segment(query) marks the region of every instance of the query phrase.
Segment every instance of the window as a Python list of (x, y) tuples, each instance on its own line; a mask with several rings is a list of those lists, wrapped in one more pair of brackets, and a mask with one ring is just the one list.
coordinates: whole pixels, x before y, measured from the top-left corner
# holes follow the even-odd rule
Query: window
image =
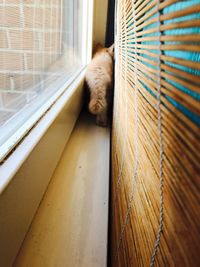
[(25, 0), (21, 1), (17, 0), (5, 0), (0, 2), (0, 160), (3, 158), (43, 114), (55, 100), (55, 96), (61, 94), (61, 88), (77, 73), (81, 70), (85, 64), (85, 52), (82, 50), (86, 42), (84, 25), (85, 15), (87, 1), (75, 0)]

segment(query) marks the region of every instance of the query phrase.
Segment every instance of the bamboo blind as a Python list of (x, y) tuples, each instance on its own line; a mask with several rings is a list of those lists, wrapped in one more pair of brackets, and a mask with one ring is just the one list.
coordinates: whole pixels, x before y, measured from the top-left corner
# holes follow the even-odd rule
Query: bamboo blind
[(199, 218), (200, 214), (199, 181), (199, 155), (200, 147), (199, 143), (200, 109), (199, 101), (200, 69), (200, 1), (196, 0), (185, 1), (169, 0), (162, 1), (154, 0), (118, 0), (116, 4), (116, 40), (115, 44), (116, 54), (115, 81), (114, 112), (112, 138), (112, 183), (111, 234), (111, 265), (116, 267), (159, 266), (175, 266), (179, 267), (190, 266), (194, 267), (200, 266), (200, 229)]

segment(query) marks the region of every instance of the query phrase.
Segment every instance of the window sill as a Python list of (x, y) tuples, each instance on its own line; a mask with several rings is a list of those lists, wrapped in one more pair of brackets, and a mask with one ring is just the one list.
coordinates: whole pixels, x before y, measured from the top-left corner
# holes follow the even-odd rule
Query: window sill
[(80, 84), (84, 80), (84, 76), (85, 70), (81, 70), (74, 75), (72, 79), (65, 84), (63, 86), (55, 96), (54, 94), (54, 99), (51, 99), (51, 105), (49, 101), (48, 106), (43, 107), (43, 115), (40, 119), (32, 128), (27, 134), (21, 142), (16, 147), (4, 161), (0, 166), (0, 194), (2, 193), (24, 162), (50, 126), (56, 118)]
[[(78, 120), (56, 168), (47, 189), (34, 218), (16, 259), (14, 266), (19, 267), (23, 267), (31, 265), (35, 267), (38, 266), (53, 266), (59, 262), (56, 266), (96, 266), (106, 267), (107, 257), (108, 210), (109, 168), (110, 133), (108, 128), (104, 128), (96, 126), (92, 117), (83, 113)], [(47, 240), (52, 240), (52, 242), (47, 242)], [(80, 252), (84, 250), (84, 255)]]

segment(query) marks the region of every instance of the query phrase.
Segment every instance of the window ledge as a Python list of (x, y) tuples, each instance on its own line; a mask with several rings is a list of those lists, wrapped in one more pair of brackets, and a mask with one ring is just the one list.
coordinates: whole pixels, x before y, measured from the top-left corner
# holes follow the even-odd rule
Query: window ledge
[[(73, 76), (73, 78), (65, 84), (63, 86), (59, 91), (60, 93), (54, 96), (54, 101), (52, 101), (52, 105), (48, 108), (43, 110), (43, 115), (40, 119), (33, 127), (24, 138), (16, 147), (4, 161), (0, 166), (0, 194), (2, 193), (12, 179), (12, 178), (16, 173), (27, 158), (36, 145), (60, 112), (63, 108), (67, 102), (76, 90), (78, 86), (84, 79), (85, 70), (81, 70)], [(66, 89), (67, 86), (67, 91)]]
[[(86, 114), (81, 114), (60, 159), (49, 184), (45, 194), (34, 218), (14, 264), (17, 267), (23, 267), (31, 265), (32, 267), (41, 266), (55, 266), (55, 263), (60, 266), (86, 266), (105, 267), (107, 260), (107, 244), (108, 222), (109, 161), (110, 139), (110, 133), (109, 128), (104, 128), (96, 126), (93, 117)], [(52, 242), (47, 242), (47, 240), (52, 240)]]

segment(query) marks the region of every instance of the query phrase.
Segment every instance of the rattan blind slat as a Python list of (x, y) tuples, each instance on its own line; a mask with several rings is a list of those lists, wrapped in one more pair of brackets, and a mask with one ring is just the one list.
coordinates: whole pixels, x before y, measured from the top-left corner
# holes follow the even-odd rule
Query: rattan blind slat
[[(158, 41), (160, 40), (162, 42), (168, 41), (185, 42), (200, 42), (200, 34), (192, 34), (188, 35), (167, 35), (159, 37), (160, 36), (153, 36), (137, 38), (136, 36), (135, 41), (139, 42), (154, 41)], [(126, 39), (131, 40), (132, 37), (129, 37)], [(123, 40), (126, 38), (124, 37), (121, 39)]]
[[(141, 85), (138, 85), (140, 90), (142, 90), (142, 93), (145, 95), (147, 95), (146, 99), (148, 99), (148, 102), (151, 103), (152, 106), (156, 107), (156, 100), (149, 92), (145, 90), (144, 86), (140, 84)], [(183, 114), (179, 114), (179, 117), (182, 118), (186, 125), (189, 127), (190, 131), (194, 131), (194, 133), (198, 133), (199, 131), (198, 127), (191, 122), (191, 121), (186, 118), (181, 116)], [(145, 77), (144, 75), (140, 75), (142, 74), (138, 72), (136, 74), (138, 78), (138, 81), (142, 81), (140, 82), (144, 83)], [(172, 108), (172, 112), (174, 110), (173, 106), (169, 103), (167, 101), (165, 98), (162, 98), (162, 101), (166, 103), (166, 106), (170, 106)], [(128, 71), (128, 76), (131, 82), (132, 82), (132, 77), (130, 73)], [(154, 89), (150, 84), (149, 87), (149, 88)], [(185, 131), (188, 131), (188, 129), (186, 126)], [(163, 107), (163, 109), (166, 109), (166, 107)], [(200, 137), (199, 134), (196, 136)], [(177, 125), (173, 126), (176, 127), (176, 126)], [(197, 153), (198, 155), (198, 150)], [(165, 89), (164, 87), (163, 89)], [(191, 141), (193, 141), (192, 139)], [(178, 114), (178, 111), (177, 112)]]
[[(179, 69), (175, 68), (165, 64), (161, 64), (161, 68), (165, 69), (163, 70), (168, 70), (172, 72), (175, 76), (176, 75), (178, 74), (186, 79), (191, 80), (191, 82), (195, 82), (200, 83), (196, 78), (196, 75), (194, 75), (185, 71), (183, 71)], [(146, 62), (152, 65), (153, 66), (158, 66), (158, 64), (156, 61), (137, 55), (137, 54), (133, 56), (130, 52), (127, 52), (127, 55), (131, 57), (127, 59), (130, 61), (130, 65), (133, 61), (133, 59), (138, 59), (144, 62)], [(198, 65), (193, 62), (190, 62), (194, 64), (190, 64), (189, 65), (188, 61), (183, 62), (183, 61), (176, 60), (176, 58), (164, 57), (162, 58), (169, 62), (174, 62), (179, 64), (184, 63), (182, 64), (188, 66), (192, 67)], [(198, 87), (197, 86), (197, 91), (199, 91)], [(187, 62), (188, 64), (186, 64)]]
[[(192, 153), (189, 153), (189, 157), (191, 157), (191, 164), (190, 164), (192, 167), (192, 163), (195, 162), (195, 164), (198, 168), (198, 151), (199, 145), (197, 144), (194, 145), (196, 146), (192, 146), (191, 141), (193, 141), (193, 138), (189, 139), (186, 139), (184, 135), (182, 134), (182, 130), (184, 130), (184, 132), (188, 129), (181, 129), (181, 130), (177, 127), (182, 124), (179, 123), (178, 126), (173, 126), (172, 124), (172, 128), (169, 128), (167, 127), (170, 120), (167, 120), (167, 124), (165, 125), (165, 120), (163, 123), (164, 126), (166, 126), (167, 131), (169, 131), (169, 134), (173, 134), (173, 131), (175, 131), (178, 136), (181, 136), (183, 142), (184, 141), (186, 145), (186, 147), (185, 148), (183, 144), (178, 138), (177, 140), (177, 144), (178, 142), (180, 147), (183, 147), (184, 151), (185, 151), (189, 148), (188, 147), (191, 149)], [(156, 120), (156, 116), (154, 116), (150, 118)], [(139, 87), (141, 88), (140, 85)], [(166, 110), (165, 108), (164, 110)], [(163, 88), (162, 89), (163, 91)], [(147, 133), (148, 135), (148, 132)], [(156, 136), (155, 137), (156, 139)], [(192, 172), (192, 169), (191, 170)]]
[[(179, 90), (175, 87), (171, 85), (164, 80), (160, 83), (166, 87), (162, 87), (163, 91), (164, 94), (169, 96), (173, 99), (178, 101), (189, 109), (198, 114), (200, 112), (199, 103), (199, 102), (195, 100), (191, 97), (187, 95), (185, 95)], [(147, 85), (152, 91), (156, 93), (156, 83), (149, 79), (144, 75), (143, 76), (142, 72), (136, 71), (136, 75), (137, 75), (139, 80)], [(134, 77), (133, 78), (130, 71), (128, 71), (128, 76), (131, 81), (133, 81)], [(130, 68), (130, 69), (134, 70), (131, 68)]]
[[(192, 133), (187, 131), (187, 128), (186, 128), (176, 120), (177, 123), (175, 124), (172, 123), (170, 119), (169, 112), (169, 110), (164, 107), (163, 106), (162, 110), (165, 114), (165, 118), (163, 122), (163, 124), (169, 136), (173, 134), (174, 133), (176, 133), (176, 136), (181, 136), (181, 138), (186, 142), (184, 143), (188, 145), (182, 149), (186, 150), (188, 146), (190, 148), (194, 154), (190, 154), (194, 160), (190, 162), (192, 163), (194, 161), (196, 162), (196, 166), (198, 166), (198, 159), (197, 161), (198, 155), (199, 143), (197, 142), (194, 143), (194, 136), (191, 134)], [(148, 115), (148, 117), (154, 120), (156, 120), (156, 110), (152, 107), (154, 106), (149, 106), (147, 111)], [(141, 105), (141, 112), (142, 112), (145, 102), (143, 101), (143, 97), (139, 100), (144, 102)], [(177, 137), (177, 143), (181, 143), (177, 146), (184, 146), (184, 145)], [(142, 92), (143, 91), (144, 93), (144, 91), (141, 86), (139, 86)], [(156, 125), (152, 125), (153, 128), (156, 129)], [(146, 123), (148, 124), (149, 122), (149, 118)], [(157, 137), (155, 133), (153, 137)], [(148, 100), (150, 96), (147, 96), (147, 98)], [(167, 127), (170, 125), (172, 127)], [(155, 138), (152, 139), (156, 140)], [(149, 110), (150, 108), (151, 112)], [(168, 139), (165, 140), (168, 141)], [(186, 135), (184, 134), (187, 133)]]
[[(112, 230), (112, 266), (116, 267), (121, 266), (133, 267), (142, 266), (200, 266), (200, 261), (198, 253), (200, 248), (198, 237), (199, 222), (198, 217), (199, 211), (199, 195), (200, 143), (200, 107), (199, 103), (200, 67), (200, 15), (200, 5), (197, 0), (185, 1), (168, 0), (168, 1), (149, 0), (141, 1), (121, 0), (117, 2), (116, 57), (116, 78), (112, 140), (112, 214), (111, 218)], [(164, 189), (164, 207), (162, 200), (160, 188)], [(164, 218), (164, 226), (163, 231), (159, 232), (162, 222)], [(165, 182), (161, 186), (162, 176)], [(160, 216), (163, 211), (164, 217)], [(157, 238), (160, 233), (161, 239)]]
[[(188, 46), (187, 44), (178, 44), (162, 45), (161, 46), (148, 44), (147, 45), (143, 44), (137, 44), (137, 48), (140, 48), (150, 50), (160, 50), (158, 49), (165, 50), (180, 50), (187, 51), (200, 52), (200, 46), (198, 45), (192, 45)], [(128, 48), (130, 47), (134, 47), (135, 45), (136, 44), (131, 45), (133, 44), (128, 44)]]
[[(178, 120), (176, 120), (177, 124), (178, 125), (175, 125), (171, 122), (170, 117), (170, 112), (168, 109), (164, 108), (161, 110), (163, 111), (165, 115), (165, 119), (163, 121), (163, 125), (165, 129), (169, 136), (176, 134), (177, 138), (177, 145), (179, 142), (181, 147), (182, 146), (184, 150), (187, 150), (189, 148), (194, 154), (193, 153), (193, 158), (197, 164), (195, 165), (198, 166), (198, 161), (196, 160), (198, 155), (197, 149), (199, 149), (200, 148), (198, 142), (194, 142), (193, 143), (194, 139), (193, 135), (190, 134), (185, 134), (185, 132), (187, 133), (187, 128), (186, 128), (180, 124)], [(155, 120), (156, 118), (156, 113), (152, 106), (149, 106), (147, 111), (146, 109), (146, 111), (148, 115), (146, 118), (147, 122), (146, 123), (148, 124), (150, 119), (151, 121), (153, 117)], [(144, 106), (145, 103), (142, 98), (141, 101), (141, 106)], [(179, 137), (185, 142), (183, 143), (179, 141), (181, 140), (177, 137)], [(164, 138), (164, 142), (166, 140), (167, 143), (168, 138)], [(148, 110), (150, 109), (151, 111)]]
[[(160, 26), (160, 30), (163, 31), (173, 29), (185, 28), (196, 27), (200, 26), (200, 20), (198, 19), (192, 19), (194, 20), (185, 21), (181, 21), (177, 23), (169, 23)], [(157, 18), (152, 18), (148, 20), (137, 26), (136, 29), (138, 31), (148, 26), (157, 22)], [(155, 27), (153, 28), (152, 28), (147, 31), (136, 33), (136, 35), (141, 34), (141, 35), (149, 33), (157, 32), (159, 28)], [(134, 26), (132, 25), (129, 29), (129, 33), (133, 33), (134, 31)]]
[[(194, 6), (184, 9), (175, 12), (171, 12), (167, 14), (165, 14), (160, 16), (160, 20), (161, 22), (176, 18), (177, 18), (191, 14), (197, 13), (200, 12), (200, 5), (194, 5)], [(141, 14), (137, 14), (139, 15), (135, 18), (137, 19), (136, 26), (140, 24), (155, 14), (156, 14), (157, 11), (157, 7), (155, 6), (157, 1), (153, 2), (152, 3), (152, 4), (147, 7), (146, 6), (145, 12), (141, 12)], [(137, 18), (139, 17), (151, 8), (153, 7), (154, 6), (156, 7), (153, 9), (148, 13), (143, 16), (139, 19)], [(162, 10), (164, 8), (160, 5), (159, 4), (158, 10)], [(169, 5), (171, 4), (170, 2)]]
[[(200, 20), (195, 19), (195, 20), (179, 22), (180, 23), (170, 23), (165, 25), (161, 25), (160, 27), (160, 31), (172, 30), (181, 28), (186, 29), (184, 28), (199, 27), (200, 25)], [(152, 28), (138, 32), (135, 33), (135, 36), (142, 36), (151, 33), (155, 33), (159, 31), (159, 27), (152, 27)], [(151, 24), (155, 23), (158, 20), (154, 18), (151, 21), (150, 19), (146, 25), (143, 24), (138, 27), (137, 30), (138, 31)], [(134, 31), (129, 31), (129, 34), (133, 32)]]
[[(141, 0), (140, 5), (136, 6), (138, 7), (135, 6), (135, 15), (136, 15), (146, 6), (150, 3), (154, 5), (154, 3), (150, 0), (144, 0), (146, 1), (142, 1)], [(155, 0), (153, 1), (156, 2)]]
[[(200, 64), (199, 62), (195, 62), (190, 60), (186, 60), (181, 58), (173, 57), (162, 55), (160, 55), (161, 60), (170, 62), (175, 63), (179, 65), (194, 69), (199, 70), (200, 70)], [(156, 54), (150, 51), (140, 49), (140, 54), (143, 54), (148, 56), (151, 57), (155, 58), (155, 61), (158, 57), (158, 54)], [(135, 50), (130, 48), (129, 51), (130, 51), (134, 52)], [(137, 49), (136, 50), (137, 52)]]
[[(153, 148), (151, 148), (152, 152), (153, 153), (158, 156), (159, 154), (159, 147), (156, 142), (157, 141), (154, 141), (157, 136), (156, 133), (157, 133), (157, 129), (155, 126), (153, 130), (153, 128), (151, 124), (149, 126), (149, 123), (147, 119), (146, 118), (145, 114), (142, 114), (142, 109), (141, 112), (141, 119), (140, 123), (146, 132), (143, 136), (143, 142), (146, 138), (147, 140), (148, 133), (149, 131), (148, 130), (150, 126), (151, 128), (151, 140), (149, 136), (148, 140), (149, 139), (153, 145)], [(173, 134), (165, 130), (165, 134), (164, 145), (168, 146), (168, 150), (171, 154), (173, 152), (171, 151), (177, 150), (177, 153), (173, 154), (173, 158), (179, 159), (178, 158), (180, 150), (185, 149), (183, 150), (188, 151), (187, 146), (184, 146), (183, 143), (178, 142), (178, 140), (178, 138), (174, 139), (177, 141), (177, 144), (175, 146), (171, 146), (170, 142), (168, 140), (169, 136), (170, 136)], [(195, 158), (191, 156), (189, 157), (192, 159), (189, 159), (190, 165), (188, 166), (189, 168), (184, 172), (183, 176), (186, 176), (187, 178), (188, 173), (186, 172), (189, 172), (193, 170), (193, 164), (192, 164)], [(151, 157), (151, 154), (149, 154), (150, 158), (150, 160), (154, 162), (155, 169), (156, 169), (157, 163), (154, 158)], [(182, 164), (182, 168), (184, 168), (184, 163), (189, 162), (185, 160), (184, 160), (180, 163)]]
[[(185, 106), (198, 114), (200, 111), (199, 101), (195, 99), (186, 93), (179, 90), (168, 82), (164, 80), (161, 80), (161, 84), (166, 87), (163, 87), (165, 95), (169, 95), (170, 96), (174, 99), (178, 101), (178, 100)], [(133, 68), (135, 67), (129, 66), (130, 70), (128, 72), (130, 76), (130, 80), (132, 76), (131, 70), (134, 71), (135, 71), (136, 75), (138, 75), (142, 77), (142, 78), (143, 83), (145, 80), (145, 84), (149, 86), (150, 89), (154, 92), (156, 92), (156, 82), (148, 78), (142, 71), (138, 71)], [(172, 91), (173, 93), (173, 94), (171, 93)]]
[(200, 64), (199, 62), (189, 61), (191, 60), (186, 60), (174, 57), (174, 58), (172, 57), (161, 55), (161, 60), (169, 62), (175, 63), (179, 65), (194, 69), (199, 70), (200, 70)]
[[(153, 0), (138, 13), (137, 12), (137, 10), (135, 10), (136, 16), (135, 14), (135, 19), (136, 21), (138, 19), (138, 20), (136, 23), (136, 25), (142, 21), (146, 19), (151, 15), (152, 15), (152, 11), (154, 14), (156, 11), (157, 10), (153, 10), (148, 13), (149, 10), (157, 5), (157, 0)], [(146, 15), (143, 14), (147, 13), (146, 14)], [(141, 19), (139, 19), (138, 18), (139, 18)]]
[(200, 5), (196, 5), (189, 7), (175, 12), (167, 13), (169, 14), (164, 14), (160, 16), (160, 21), (166, 21), (172, 19), (181, 17), (200, 12)]

